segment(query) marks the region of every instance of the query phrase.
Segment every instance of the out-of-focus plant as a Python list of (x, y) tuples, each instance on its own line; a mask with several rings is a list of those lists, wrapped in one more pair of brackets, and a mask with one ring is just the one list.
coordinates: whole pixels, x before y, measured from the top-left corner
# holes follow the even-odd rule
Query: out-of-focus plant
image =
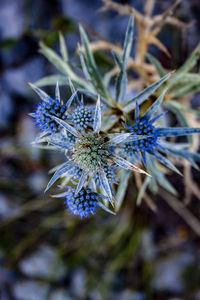
[[(177, 98), (183, 92), (182, 77), (184, 80), (187, 94), (194, 90), (190, 78), (197, 78), (199, 74), (191, 74), (187, 73), (196, 63), (200, 47), (199, 45), (188, 60), (176, 73), (172, 72), (167, 73), (157, 60), (147, 53), (151, 64), (144, 64), (156, 70), (160, 78), (131, 99), (127, 99), (127, 71), (132, 45), (134, 26), (134, 18), (130, 18), (122, 51), (111, 50), (118, 71), (117, 75), (112, 69), (102, 76), (94, 57), (88, 37), (84, 29), (80, 26), (81, 43), (79, 50), (82, 76), (75, 72), (70, 64), (67, 50), (63, 36), (60, 33), (60, 43), (61, 57), (41, 42), (41, 51), (57, 68), (64, 75), (54, 75), (42, 79), (32, 86), (41, 98), (41, 102), (33, 116), (42, 131), (34, 143), (38, 146), (65, 152), (67, 161), (54, 169), (55, 173), (47, 186), (48, 190), (56, 180), (62, 178), (62, 189), (67, 185), (75, 185), (75, 187), (67, 187), (66, 191), (55, 197), (66, 197), (66, 203), (73, 214), (86, 217), (95, 212), (95, 208), (99, 206), (110, 212), (109, 202), (113, 205), (115, 211), (119, 209), (124, 198), (132, 170), (142, 173), (147, 173), (135, 165), (141, 163), (140, 153), (144, 165), (151, 176), (146, 177), (140, 186), (137, 200), (139, 204), (148, 186), (154, 193), (158, 193), (158, 184), (176, 195), (176, 191), (165, 175), (166, 167), (178, 173), (181, 173), (166, 156), (171, 155), (188, 161), (193, 166), (197, 168), (196, 161), (200, 161), (200, 155), (189, 151), (190, 142), (189, 135), (200, 132), (200, 128), (189, 128), (186, 120), (181, 112), (184, 106), (177, 106), (177, 101), (165, 101), (173, 97)], [(55, 101), (37, 86), (54, 84), (58, 82), (62, 84), (70, 83), (72, 95), (64, 104), (61, 100), (58, 84), (56, 89)], [(170, 122), (163, 111), (164, 107), (170, 109), (177, 117), (183, 127), (170, 127), (166, 124)], [(178, 136), (188, 136), (187, 143), (172, 143), (165, 138)], [(88, 97), (97, 101), (96, 108), (86, 102)], [(112, 92), (113, 82), (113, 74), (115, 78), (115, 93)], [(79, 100), (78, 94), (82, 94), (82, 101)], [(154, 114), (158, 111), (158, 115)]]

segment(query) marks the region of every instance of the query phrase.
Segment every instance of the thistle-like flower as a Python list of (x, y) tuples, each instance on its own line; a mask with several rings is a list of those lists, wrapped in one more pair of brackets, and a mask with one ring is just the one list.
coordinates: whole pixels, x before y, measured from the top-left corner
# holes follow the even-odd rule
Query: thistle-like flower
[(99, 207), (98, 203), (100, 197), (90, 189), (88, 187), (87, 189), (83, 188), (80, 190), (78, 194), (75, 193), (75, 189), (69, 187), (67, 192), (65, 195), (65, 204), (72, 214), (76, 216), (80, 216), (80, 218), (88, 217), (92, 214), (96, 213), (95, 209)]
[(62, 165), (56, 172), (48, 184), (46, 190), (50, 188), (55, 181), (66, 173), (73, 178), (76, 172), (75, 180), (79, 175), (80, 177), (76, 189), (75, 194), (78, 194), (83, 187), (87, 186), (89, 178), (96, 189), (95, 178), (97, 178), (105, 192), (108, 199), (112, 203), (113, 195), (111, 185), (114, 180), (108, 171), (113, 165), (143, 173), (148, 175), (147, 173), (113, 152), (113, 145), (116, 146), (128, 139), (134, 140), (141, 139), (141, 136), (134, 136), (130, 133), (115, 134), (111, 137), (106, 136), (100, 132), (101, 124), (101, 111), (100, 98), (98, 98), (94, 114), (93, 130), (87, 131), (78, 131), (67, 122), (52, 115), (51, 118), (61, 126), (66, 135), (69, 133), (76, 139), (71, 147), (68, 142), (63, 141), (63, 139), (59, 139), (59, 134), (55, 140), (54, 137), (47, 138), (48, 143), (58, 147), (67, 151), (67, 162)]
[[(127, 143), (122, 146), (123, 150), (124, 157), (133, 157), (136, 159), (138, 159), (141, 153), (143, 160), (144, 164), (147, 165), (146, 158), (146, 152), (152, 155), (162, 163), (169, 168), (178, 173), (180, 173), (174, 165), (164, 156), (159, 152), (163, 152), (165, 154), (170, 154), (174, 155), (174, 151), (172, 151), (172, 147), (170, 147), (170, 143), (163, 141), (163, 138), (168, 137), (185, 136), (197, 133), (200, 133), (200, 128), (190, 128), (176, 127), (172, 128), (170, 127), (164, 128), (156, 127), (155, 122), (166, 113), (163, 112), (158, 115), (154, 116), (162, 102), (166, 92), (165, 90), (160, 96), (146, 112), (144, 115), (140, 117), (139, 106), (136, 100), (135, 117), (133, 126), (128, 125), (124, 124), (126, 131), (131, 132), (135, 135), (139, 136), (140, 135), (147, 136), (142, 139)], [(188, 161), (190, 158), (188, 155)], [(187, 159), (187, 156), (184, 157)]]
[(59, 119), (66, 120), (67, 118), (67, 105), (62, 102), (60, 98), (60, 94), (58, 84), (56, 86), (55, 95), (55, 99), (52, 98), (43, 91), (35, 86), (31, 84), (30, 85), (40, 97), (41, 103), (39, 103), (35, 112), (36, 113), (29, 114), (35, 119), (36, 125), (36, 126), (40, 128), (41, 132), (44, 133), (53, 134), (59, 131), (61, 127), (58, 123), (53, 120), (51, 116), (55, 116), (61, 118)]
[(93, 122), (93, 109), (90, 107), (84, 106), (82, 102), (76, 109), (74, 109), (71, 115), (71, 120), (74, 125), (77, 129), (80, 129), (85, 130), (88, 126), (92, 126)]

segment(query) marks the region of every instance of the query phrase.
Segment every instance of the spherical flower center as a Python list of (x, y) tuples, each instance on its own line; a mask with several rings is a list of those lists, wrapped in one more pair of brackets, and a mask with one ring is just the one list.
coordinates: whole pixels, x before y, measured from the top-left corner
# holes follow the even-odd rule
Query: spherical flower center
[(131, 131), (136, 135), (147, 135), (147, 137), (143, 139), (138, 140), (127, 143), (124, 145), (124, 149), (125, 153), (129, 154), (130, 156), (132, 152), (134, 155), (134, 151), (146, 151), (151, 149), (155, 146), (157, 139), (157, 134), (155, 126), (152, 125), (152, 123), (145, 120), (139, 120), (141, 121), (136, 121)]
[(155, 126), (154, 126), (149, 122), (144, 120), (140, 120), (140, 121), (135, 122), (133, 129), (134, 134), (137, 135), (147, 135), (148, 137), (143, 139), (132, 142), (132, 146), (136, 149), (135, 150), (145, 151), (154, 146), (157, 140), (157, 135)]
[(71, 117), (72, 119), (72, 121), (75, 127), (83, 129), (85, 129), (90, 125), (92, 125), (93, 121), (92, 112), (91, 108), (83, 106), (78, 106), (73, 112)]
[(75, 145), (74, 150), (74, 157), (75, 161), (80, 168), (86, 170), (95, 170), (99, 168), (104, 168), (107, 164), (109, 155), (108, 146), (106, 143), (105, 138), (95, 135), (86, 135), (79, 139)]
[(66, 108), (65, 104), (62, 104), (58, 101), (54, 101), (52, 98), (52, 100), (48, 102), (49, 103), (43, 101), (43, 102), (39, 104), (36, 111), (35, 110), (35, 115), (36, 125), (40, 127), (42, 131), (46, 131), (51, 133), (55, 133), (60, 127), (60, 125), (50, 117), (50, 115), (55, 116), (61, 119), (65, 120), (67, 118), (66, 114), (65, 116)]
[(73, 215), (80, 216), (81, 218), (90, 216), (90, 214), (95, 214), (95, 208), (99, 207), (98, 206), (98, 200), (99, 200), (96, 195), (96, 194), (93, 193), (91, 189), (87, 188), (88, 189), (82, 188), (81, 190), (76, 196), (75, 193), (75, 189), (71, 188), (69, 188), (66, 197), (65, 203)]

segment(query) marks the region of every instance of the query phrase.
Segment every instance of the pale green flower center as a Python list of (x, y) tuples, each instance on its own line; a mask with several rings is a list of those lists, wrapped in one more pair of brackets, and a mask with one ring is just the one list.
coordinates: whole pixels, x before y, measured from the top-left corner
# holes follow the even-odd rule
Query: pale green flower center
[(108, 159), (109, 155), (108, 146), (105, 142), (105, 138), (99, 136), (93, 135), (92, 136), (88, 135), (84, 136), (80, 139), (79, 139), (74, 148), (74, 155), (75, 161), (81, 169), (86, 170), (95, 170), (107, 166)]

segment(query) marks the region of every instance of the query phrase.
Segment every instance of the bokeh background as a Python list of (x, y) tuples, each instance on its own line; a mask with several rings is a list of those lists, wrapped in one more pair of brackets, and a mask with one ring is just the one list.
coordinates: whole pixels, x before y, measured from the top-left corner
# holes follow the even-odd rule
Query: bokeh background
[[(63, 31), (72, 62), (77, 62), (76, 47), (79, 40), (78, 23), (95, 32), (113, 43), (122, 43), (129, 17), (120, 17), (114, 12), (98, 12), (102, 4), (100, 0), (0, 0), (0, 159), (1, 163), (0, 170), (0, 300), (101, 300), (190, 299), (200, 300), (200, 242), (198, 234), (187, 225), (186, 219), (192, 217), (186, 208), (184, 217), (178, 213), (178, 208), (172, 208), (158, 194), (154, 199), (159, 211), (153, 212), (144, 203), (137, 208), (132, 196), (136, 191), (131, 183), (123, 206), (116, 216), (101, 212), (89, 220), (80, 221), (64, 210), (63, 200), (53, 199), (43, 192), (50, 176), (48, 170), (62, 161), (63, 156), (34, 148), (30, 144), (37, 132), (33, 121), (27, 114), (34, 110), (38, 102), (38, 98), (30, 89), (27, 82), (34, 82), (45, 76), (52, 74), (55, 70), (38, 51), (38, 41), (42, 40), (54, 49), (58, 49), (58, 31)], [(171, 60), (155, 48), (151, 48), (153, 54), (166, 66), (177, 68), (182, 64), (198, 43), (200, 35), (200, 0), (183, 0), (176, 10), (175, 15), (179, 19), (190, 24), (184, 38), (176, 27), (165, 26), (159, 35), (160, 39), (171, 53)], [(199, 200), (194, 197), (188, 207), (199, 227), (200, 210)], [(157, 0), (154, 14), (162, 13), (173, 4), (173, 0)], [(116, 2), (132, 5), (141, 12), (143, 8), (143, 0), (122, 0)], [(173, 175), (173, 180), (180, 193), (179, 200), (183, 197), (183, 183), (181, 178)], [(191, 99), (191, 105), (197, 107), (200, 103), (200, 96), (197, 92)], [(198, 184), (200, 177), (198, 171), (194, 171), (193, 176)], [(63, 87), (62, 94), (67, 98), (67, 91)], [(49, 87), (45, 90), (51, 93), (53, 89)], [(101, 56), (102, 66), (106, 61)]]

